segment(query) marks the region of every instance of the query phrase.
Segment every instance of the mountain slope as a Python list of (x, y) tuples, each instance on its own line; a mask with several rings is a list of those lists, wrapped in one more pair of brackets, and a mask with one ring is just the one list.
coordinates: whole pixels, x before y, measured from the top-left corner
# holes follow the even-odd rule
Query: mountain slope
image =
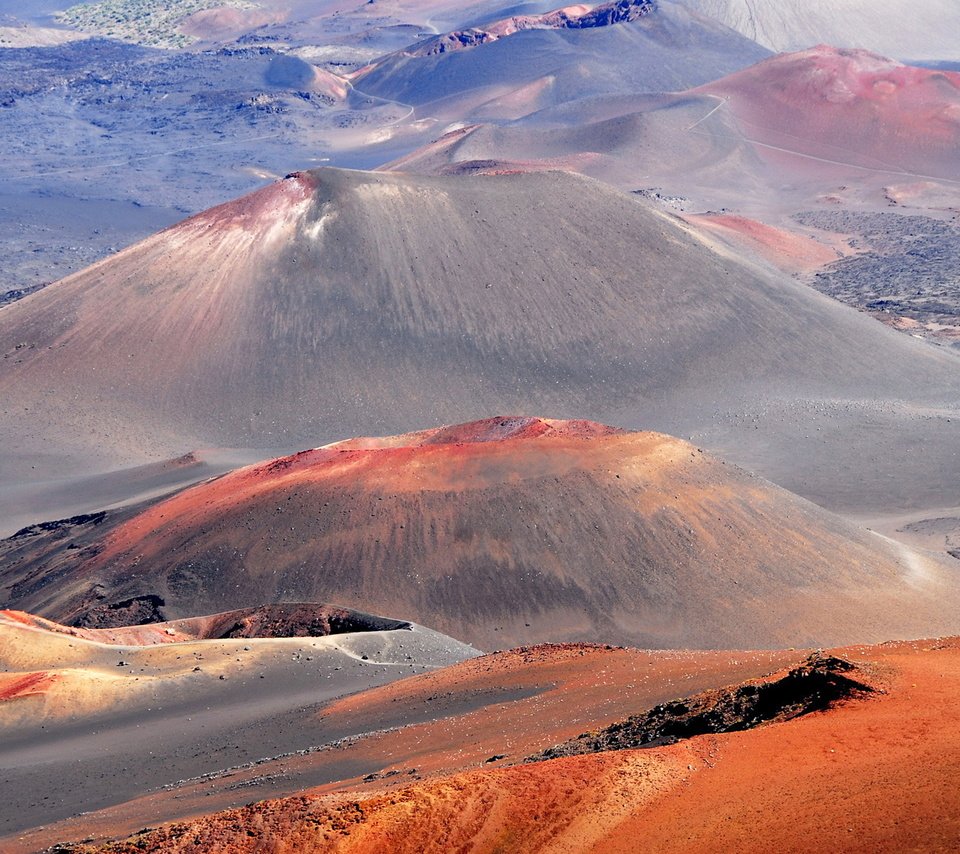
[(438, 173), (566, 168), (627, 189), (659, 188), (668, 196), (681, 196), (688, 211), (706, 208), (758, 209), (774, 216), (817, 206), (826, 197), (863, 185), (860, 196), (887, 204), (891, 181), (931, 182), (945, 194), (960, 193), (960, 74), (905, 65), (864, 50), (820, 47), (770, 58), (690, 90), (669, 94), (604, 95), (555, 106), (509, 122), (476, 123), (455, 129), (383, 168)]
[(907, 8), (893, 0), (849, 0), (839, 3), (828, 0), (687, 0), (687, 6), (724, 24), (775, 51), (788, 51), (808, 48), (816, 44), (825, 43), (841, 47), (862, 48), (906, 60), (960, 60), (960, 51), (954, 34), (960, 30), (960, 8), (951, 0), (917, 0)]
[(92, 540), (71, 541), (65, 531), (25, 531), (2, 543), (4, 604), (82, 626), (122, 625), (146, 608), (167, 619), (281, 601), (330, 601), (353, 608), (400, 614), (481, 647), (570, 639), (625, 643), (650, 648), (749, 648), (830, 644), (960, 630), (960, 584), (947, 564), (855, 527), (752, 475), (704, 455), (688, 443), (657, 434), (624, 432), (588, 422), (501, 418), (403, 436), (342, 442), (243, 469), (184, 491), (122, 521), (101, 523)]
[[(636, 10), (637, 18), (623, 22), (601, 19), (597, 25), (573, 28), (559, 24), (548, 28), (514, 29), (516, 22), (493, 22), (491, 31), (480, 28), (440, 36), (386, 57), (357, 73), (352, 82), (364, 93), (417, 106), (425, 116), (437, 113), (464, 121), (471, 115), (513, 117), (558, 104), (604, 94), (671, 91), (698, 85), (747, 66), (769, 55), (767, 51), (727, 28), (690, 13), (686, 8), (670, 2), (651, 4), (643, 0), (615, 5)], [(475, 107), (464, 110), (473, 100)]]
[[(198, 617), (180, 624), (130, 627), (119, 631), (72, 630), (18, 612), (0, 611), (0, 762), (4, 767), (5, 808), (0, 815), (0, 849), (7, 853), (14, 846), (8, 836), (36, 824), (63, 819), (161, 791), (202, 775), (223, 780), (225, 768), (310, 749), (321, 738), (332, 740), (356, 733), (347, 719), (321, 729), (304, 722), (305, 711), (362, 690), (475, 657), (477, 651), (453, 639), (410, 623), (303, 604), (296, 608), (263, 608), (231, 616), (246, 626), (228, 636), (207, 630), (227, 616)], [(296, 636), (302, 627), (276, 625), (278, 617), (311, 613), (320, 620), (347, 616), (349, 631), (324, 635), (320, 626), (308, 636)], [(278, 633), (255, 623), (267, 616)], [(249, 800), (249, 789), (238, 794)]]
[[(784, 277), (746, 265), (646, 203), (586, 179), (560, 173), (469, 177), (420, 177), (323, 169), (290, 177), (249, 196), (191, 218), (84, 271), (0, 310), (1, 479), (9, 485), (164, 459), (203, 447), (298, 448), (353, 435), (400, 433), (428, 424), (461, 422), (500, 411), (538, 411), (691, 435), (796, 492), (836, 504), (950, 506), (960, 384), (957, 356), (896, 334)], [(925, 453), (906, 458), (904, 449), (922, 443)]]
[[(281, 851), (412, 852), (506, 846), (518, 850), (634, 852), (799, 851), (953, 850), (960, 835), (960, 821), (945, 799), (957, 776), (960, 745), (956, 696), (960, 686), (960, 643), (955, 639), (834, 650), (826, 660), (864, 689), (815, 713), (758, 726), (746, 720), (745, 731), (697, 731), (641, 749), (618, 749), (540, 762), (521, 761), (538, 730), (541, 744), (549, 745), (612, 721), (621, 732), (625, 705), (633, 716), (656, 703), (659, 713), (691, 709), (701, 698), (748, 697), (784, 675), (771, 660), (761, 665), (753, 654), (740, 654), (727, 665), (761, 669), (762, 679), (724, 669), (720, 661), (689, 653), (679, 656), (618, 650), (535, 648), (491, 656), (351, 698), (335, 708), (389, 721), (400, 700), (418, 705), (427, 692), (455, 717), (389, 733), (377, 744), (357, 744), (350, 752), (382, 762), (373, 780), (356, 779), (197, 818), (164, 792), (132, 812), (114, 811), (104, 831), (88, 818), (34, 832), (13, 851), (38, 849), (42, 842), (136, 829), (135, 819), (159, 808), (178, 823), (146, 830), (123, 842), (80, 844), (65, 849), (76, 854), (155, 852)], [(459, 711), (457, 702), (476, 697), (495, 673), (505, 684), (537, 686), (538, 695), (517, 701), (495, 694), (479, 712)], [(196, 813), (223, 807), (207, 791), (181, 792), (192, 799)], [(435, 771), (425, 779), (411, 781), (402, 773), (414, 765)], [(781, 667), (795, 667), (805, 655), (781, 652)], [(726, 723), (719, 715), (700, 724)], [(667, 693), (669, 703), (655, 697), (658, 689)], [(808, 669), (813, 656), (795, 669)]]
[(911, 177), (932, 178), (956, 183), (960, 174), (960, 73), (906, 66), (865, 50), (839, 50), (822, 45), (807, 51), (774, 57), (698, 89), (723, 98), (745, 132), (753, 140), (775, 152), (793, 151), (809, 160), (841, 164), (890, 174), (903, 173)]

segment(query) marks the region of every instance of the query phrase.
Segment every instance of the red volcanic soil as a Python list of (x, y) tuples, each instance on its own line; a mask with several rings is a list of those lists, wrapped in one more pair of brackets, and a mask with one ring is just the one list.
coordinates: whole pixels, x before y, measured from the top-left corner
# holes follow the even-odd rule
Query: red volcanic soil
[(652, 652), (592, 645), (570, 644), (529, 647), (479, 658), (475, 666), (454, 666), (395, 683), (394, 690), (368, 691), (331, 702), (290, 721), (321, 749), (286, 755), (203, 779), (188, 779), (110, 808), (90, 813), (27, 835), (19, 846), (30, 851), (56, 841), (137, 831), (145, 825), (190, 816), (280, 793), (287, 794), (321, 784), (324, 793), (357, 788), (367, 791), (436, 775), (513, 763), (552, 745), (678, 696), (759, 678), (799, 662), (804, 652)]
[(414, 448), (432, 445), (459, 445), (525, 439), (534, 439), (546, 436), (553, 438), (591, 439), (612, 436), (624, 435), (630, 432), (622, 429), (584, 420), (562, 420), (509, 416), (502, 416), (456, 425), (449, 425), (392, 437), (364, 437), (340, 441), (325, 448), (338, 450), (352, 449)]
[[(681, 852), (858, 851), (952, 851), (960, 844), (960, 816), (953, 795), (960, 770), (960, 641), (952, 639), (836, 650), (834, 654), (853, 664), (852, 676), (870, 690), (811, 714), (743, 731), (698, 735), (664, 746), (585, 755), (500, 768), (483, 768), (408, 784), (379, 781), (373, 791), (308, 792), (141, 833), (126, 842), (103, 846), (69, 846), (72, 851), (256, 852), (497, 851)], [(600, 670), (624, 652), (586, 652)], [(495, 656), (450, 669), (499, 666)], [(399, 691), (420, 678), (379, 690)], [(541, 724), (544, 737), (556, 735), (548, 723)], [(471, 727), (464, 719), (460, 732), (469, 736)], [(570, 650), (560, 650), (558, 660), (569, 659)], [(550, 651), (540, 652), (549, 670)], [(604, 669), (613, 682), (622, 674)], [(656, 661), (648, 672), (657, 677)]]
[(956, 180), (960, 163), (960, 73), (906, 66), (863, 50), (844, 50), (820, 46), (807, 51), (777, 56), (693, 91), (721, 96), (740, 122), (747, 137), (762, 145), (761, 154), (782, 160), (785, 152), (798, 154), (805, 158), (875, 170)]
[(0, 674), (0, 701), (7, 701), (24, 697), (34, 694), (41, 695), (57, 680), (56, 674), (38, 672), (25, 674)]
[(957, 624), (958, 582), (937, 559), (866, 532), (684, 442), (661, 434), (627, 432), (588, 422), (505, 417), (393, 437), (353, 439), (252, 466), (188, 489), (112, 526), (102, 523), (95, 539), (71, 550), (68, 537), (20, 536), (6, 541), (4, 580), (18, 608), (76, 625), (103, 628), (288, 600), (317, 601), (402, 616), (486, 649), (543, 641), (578, 640), (625, 642), (649, 648), (748, 648), (837, 643), (951, 631)]
[(829, 246), (807, 235), (770, 225), (735, 214), (684, 215), (684, 219), (740, 249), (746, 249), (786, 272), (792, 273), (809, 272), (837, 260), (841, 254), (838, 247)]

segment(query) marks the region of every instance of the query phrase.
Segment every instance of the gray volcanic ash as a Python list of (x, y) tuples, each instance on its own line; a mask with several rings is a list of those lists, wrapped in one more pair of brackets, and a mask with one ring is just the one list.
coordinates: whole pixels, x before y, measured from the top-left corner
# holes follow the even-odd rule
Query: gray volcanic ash
[[(69, 628), (20, 612), (0, 610), (0, 764), (3, 768), (4, 808), (0, 814), (0, 849), (10, 851), (8, 833), (174, 788), (192, 779), (229, 779), (229, 766), (256, 767), (260, 759), (317, 753), (316, 745), (357, 733), (348, 719), (319, 727), (309, 711), (352, 693), (475, 657), (479, 653), (469, 646), (418, 625), (334, 607), (301, 603), (295, 606), (265, 606), (238, 613), (195, 617), (174, 623), (101, 630)], [(228, 782), (225, 789), (238, 805), (249, 799), (249, 787), (234, 791)]]
[(815, 44), (825, 43), (842, 47), (861, 48), (906, 60), (960, 60), (960, 47), (955, 36), (960, 29), (960, 7), (952, 0), (914, 0), (907, 8), (897, 0), (725, 0), (686, 0), (685, 5), (736, 30), (745, 36), (777, 52), (805, 49)]
[(470, 121), (485, 118), (512, 119), (549, 107), (601, 95), (623, 95), (641, 92), (672, 91), (698, 85), (743, 68), (769, 55), (767, 50), (728, 29), (671, 2), (648, 3), (644, 0), (626, 0), (591, 8), (586, 5), (570, 6), (542, 15), (517, 15), (480, 22), (474, 27), (443, 34), (383, 57), (351, 76), (358, 89), (378, 97), (415, 105), (423, 114), (451, 121)]
[[(490, 176), (424, 177), (327, 169), (301, 174), (197, 216), (0, 311), (0, 398), (11, 403), (0, 414), (5, 443), (0, 458), (6, 478), (40, 480), (113, 469), (206, 447), (294, 449), (349, 435), (404, 432), (426, 423), (456, 423), (502, 411), (539, 411), (692, 435), (775, 481), (832, 506), (950, 506), (956, 425), (949, 416), (960, 395), (958, 357), (898, 335), (790, 280), (745, 264), (643, 201), (577, 176), (555, 173)], [(743, 427), (723, 413), (766, 414)], [(923, 442), (924, 456), (905, 461), (901, 448)], [(824, 406), (832, 419), (822, 432)]]

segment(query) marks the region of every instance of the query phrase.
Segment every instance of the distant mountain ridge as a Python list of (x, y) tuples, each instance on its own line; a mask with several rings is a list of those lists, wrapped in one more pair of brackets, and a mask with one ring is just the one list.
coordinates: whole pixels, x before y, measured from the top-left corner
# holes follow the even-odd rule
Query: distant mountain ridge
[(916, 0), (908, 4), (892, 0), (725, 0), (685, 0), (685, 5), (734, 29), (747, 37), (777, 52), (805, 49), (819, 43), (826, 43), (837, 47), (862, 48), (903, 60), (960, 60), (960, 43), (956, 36), (960, 29), (960, 6), (953, 0)]
[(530, 15), (510, 17), (484, 26), (447, 33), (421, 43), (407, 53), (412, 56), (429, 56), (488, 43), (517, 32), (533, 29), (584, 29), (630, 22), (654, 11), (657, 5), (652, 0), (617, 0), (591, 8), (585, 5), (569, 6), (538, 16)]

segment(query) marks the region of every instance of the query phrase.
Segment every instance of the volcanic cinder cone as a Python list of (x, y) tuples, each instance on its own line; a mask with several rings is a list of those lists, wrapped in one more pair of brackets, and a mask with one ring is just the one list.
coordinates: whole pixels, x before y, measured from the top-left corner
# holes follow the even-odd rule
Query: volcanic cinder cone
[(558, 173), (493, 176), (420, 177), (323, 169), (293, 177), (197, 216), (0, 311), (0, 484), (0, 506), (17, 513), (16, 484), (109, 470), (209, 447), (292, 449), (348, 436), (405, 432), (425, 424), (454, 423), (505, 411), (545, 412), (690, 435), (776, 482), (832, 507), (951, 506), (959, 418), (950, 420), (960, 396), (960, 358), (893, 332), (785, 277), (747, 265), (641, 201), (587, 179)]
[(400, 436), (346, 441), (235, 471), (160, 502), (119, 524), (105, 521), (95, 539), (73, 547), (62, 531), (29, 531), (5, 541), (3, 581), (8, 605), (81, 625), (110, 626), (129, 620), (128, 611), (159, 602), (158, 614), (169, 619), (278, 601), (328, 601), (363, 610), (402, 615), (484, 648), (548, 640), (586, 639), (651, 647), (750, 648), (876, 640), (959, 630), (960, 583), (938, 559), (862, 530), (779, 488), (667, 435), (627, 432), (588, 422), (500, 418)]

